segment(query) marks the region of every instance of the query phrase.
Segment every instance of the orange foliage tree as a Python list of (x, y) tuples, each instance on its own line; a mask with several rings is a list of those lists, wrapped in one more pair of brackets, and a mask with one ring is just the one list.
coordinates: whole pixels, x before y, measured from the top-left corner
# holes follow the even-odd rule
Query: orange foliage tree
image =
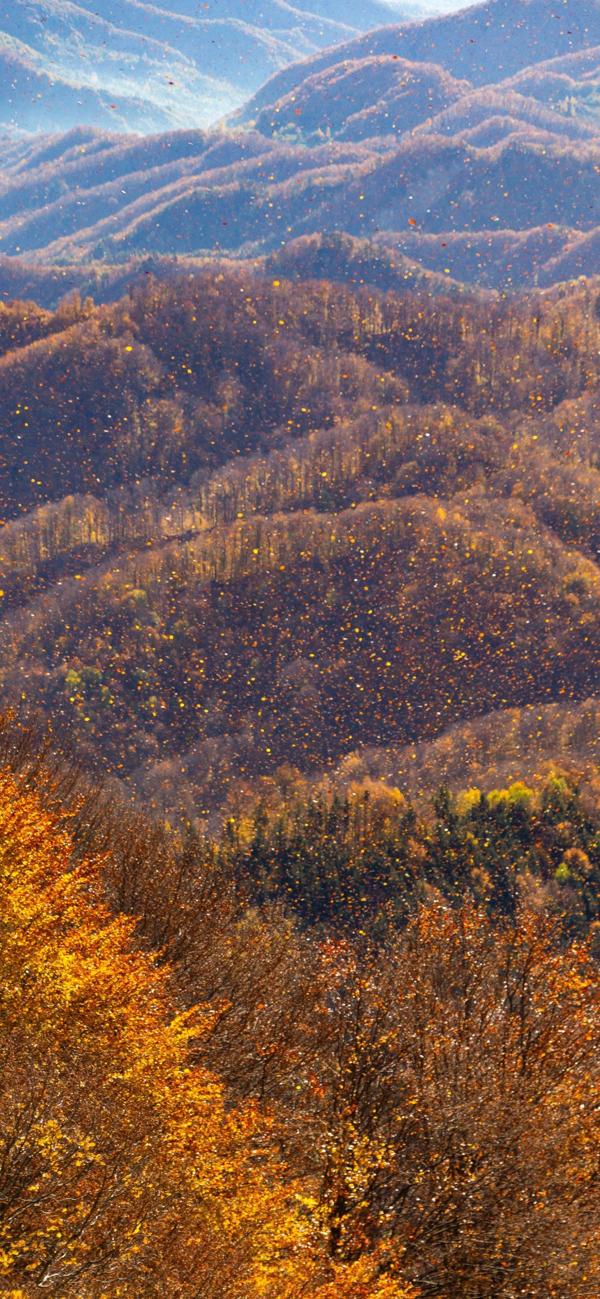
[[(204, 1068), (190, 1066), (189, 1044), (205, 1030), (201, 1012), (172, 1013), (168, 970), (134, 946), (134, 923), (105, 909), (99, 869), (89, 862), (75, 863), (69, 836), (31, 793), (5, 772), (0, 779), (0, 1288), (14, 1296), (54, 1295), (64, 1299), (116, 1299), (121, 1296), (283, 1299), (320, 1292), (352, 1299), (365, 1293), (369, 1267), (336, 1269), (318, 1261), (318, 1229), (311, 1220), (311, 1200), (299, 1193), (274, 1156), (268, 1121), (253, 1107), (227, 1107), (219, 1080)], [(375, 1288), (367, 1293), (398, 1299), (400, 1287)]]
[(457, 911), (435, 902), (421, 908), (394, 945), (362, 963), (344, 943), (333, 943), (325, 951), (330, 991), (332, 1037), (322, 1075), (314, 1077), (313, 1149), (324, 1152), (322, 1194), (330, 1225), (330, 1247), (335, 1258), (348, 1261), (377, 1247), (388, 1247), (391, 1260), (423, 1295), (449, 1299), (510, 1299), (519, 1293), (535, 1299), (594, 1299), (600, 1291), (598, 1202), (600, 1009), (597, 969), (584, 942), (561, 948), (549, 919), (527, 912), (514, 921), (494, 926), (485, 910), (468, 905)]

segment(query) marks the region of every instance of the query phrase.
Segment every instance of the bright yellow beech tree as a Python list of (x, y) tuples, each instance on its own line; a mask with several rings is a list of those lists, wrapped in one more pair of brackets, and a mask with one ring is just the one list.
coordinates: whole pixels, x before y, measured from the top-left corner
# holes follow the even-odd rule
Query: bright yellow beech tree
[(192, 1299), (291, 1299), (322, 1293), (323, 1299), (398, 1298), (399, 1290), (368, 1282), (368, 1268), (334, 1272), (314, 1258), (314, 1229), (294, 1187), (283, 1176), (272, 1151), (267, 1120), (255, 1110), (227, 1107), (217, 1078), (189, 1063), (189, 1042), (207, 1027), (198, 1013), (173, 1016), (166, 970), (134, 946), (132, 922), (112, 916), (104, 906), (99, 872), (92, 864), (75, 864), (69, 838), (33, 794), (21, 790), (7, 773), (0, 775), (0, 1290), (16, 1299), (47, 1295), (68, 1299)]
[(399, 1281), (380, 1272), (380, 1266), (374, 1257), (364, 1259), (344, 1267), (333, 1269), (333, 1276), (316, 1292), (315, 1299), (416, 1299), (416, 1293), (412, 1288), (406, 1287)]

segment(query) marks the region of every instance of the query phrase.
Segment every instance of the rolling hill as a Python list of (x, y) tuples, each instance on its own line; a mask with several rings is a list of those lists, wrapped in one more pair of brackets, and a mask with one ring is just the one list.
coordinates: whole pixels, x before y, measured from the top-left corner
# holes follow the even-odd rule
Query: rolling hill
[(508, 766), (505, 727), (510, 725), (509, 765), (520, 743), (523, 772), (542, 771), (552, 756), (586, 775), (595, 763), (591, 732), (599, 655), (600, 529), (595, 367), (599, 341), (598, 284), (514, 302), (357, 290), (220, 271), (160, 282), (149, 275), (114, 306), (74, 300), (53, 313), (19, 303), (0, 312), (0, 387), (3, 527), (0, 533), (1, 697), (68, 735), (84, 760), (114, 774), (167, 814), (215, 814), (233, 789), (291, 766), (301, 775), (359, 769), (352, 755), (364, 753), (367, 770), (405, 770), (407, 746), (418, 745), (422, 771), (460, 768), (457, 752), (469, 732), (472, 771), (490, 781)]
[(330, 240), (343, 232), (377, 247), (387, 247), (417, 263), (456, 280), (499, 288), (558, 282), (571, 264), (581, 241), (587, 274), (599, 271), (594, 231), (600, 220), (597, 184), (600, 150), (596, 135), (542, 132), (537, 125), (514, 131), (512, 124), (506, 137), (486, 146), (418, 128), (387, 149), (374, 148), (365, 140), (317, 140), (300, 144), (251, 132), (211, 134), (190, 131), (146, 138), (94, 135), (82, 142), (78, 133), (15, 151), (0, 188), (0, 256), (37, 262), (104, 266), (149, 257), (273, 257), (290, 239), (309, 236)]

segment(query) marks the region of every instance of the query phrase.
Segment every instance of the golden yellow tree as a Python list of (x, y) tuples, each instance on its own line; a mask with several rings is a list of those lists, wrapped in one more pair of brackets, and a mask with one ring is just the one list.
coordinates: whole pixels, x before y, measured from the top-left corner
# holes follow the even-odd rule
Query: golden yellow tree
[(251, 1107), (231, 1109), (215, 1076), (189, 1064), (189, 1042), (204, 1030), (199, 1013), (172, 1014), (168, 971), (134, 946), (134, 922), (111, 916), (104, 904), (99, 870), (89, 863), (74, 864), (69, 838), (33, 794), (22, 790), (6, 772), (0, 776), (0, 1288), (17, 1295), (49, 1294), (65, 1299), (105, 1299), (202, 1295), (204, 1299), (296, 1296), (316, 1288), (319, 1276), (313, 1269), (309, 1218), (273, 1157), (267, 1122)]

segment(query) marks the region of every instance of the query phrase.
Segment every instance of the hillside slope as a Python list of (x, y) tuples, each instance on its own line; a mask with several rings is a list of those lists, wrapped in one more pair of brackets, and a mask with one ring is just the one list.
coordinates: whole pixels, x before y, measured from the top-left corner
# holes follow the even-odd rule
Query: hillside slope
[[(600, 648), (600, 502), (595, 374), (599, 321), (594, 285), (555, 298), (539, 296), (517, 304), (369, 293), (219, 273), (161, 285), (150, 278), (112, 308), (74, 302), (55, 314), (16, 305), (2, 312), (0, 379), (5, 526), (0, 534), (2, 698), (51, 721), (88, 759), (127, 779), (158, 806), (192, 816), (218, 808), (236, 782), (274, 774), (285, 763), (309, 775), (357, 751), (433, 742), (451, 726), (510, 710), (561, 705), (554, 717), (557, 750), (583, 771), (593, 762), (588, 723), (577, 724), (577, 709), (592, 707)], [(551, 747), (547, 728), (522, 723), (522, 770), (537, 769)], [(493, 780), (494, 755), (479, 763)]]

